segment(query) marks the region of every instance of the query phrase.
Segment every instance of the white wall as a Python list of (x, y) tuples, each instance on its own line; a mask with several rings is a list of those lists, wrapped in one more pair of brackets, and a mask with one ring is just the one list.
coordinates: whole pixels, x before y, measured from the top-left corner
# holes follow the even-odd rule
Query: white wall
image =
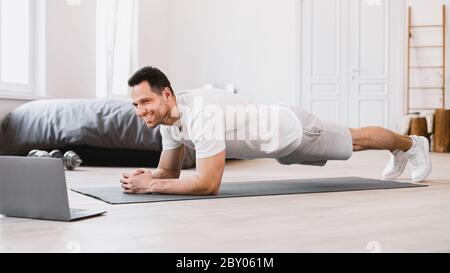
[[(234, 83), (241, 94), (265, 103), (275, 102), (293, 104), (300, 104), (300, 49), (300, 0), (248, 0), (244, 1), (234, 0), (140, 0), (139, 47), (139, 66), (152, 65), (159, 67), (167, 74), (176, 90), (199, 87), (208, 82), (225, 83)], [(81, 0), (81, 6), (68, 6), (65, 0), (46, 0), (46, 57), (46, 91), (48, 96), (58, 98), (95, 98), (95, 18), (96, 6), (93, 0)], [(440, 23), (440, 4), (444, 2), (448, 4), (449, 0), (406, 0), (414, 8), (413, 23)], [(0, 100), (0, 114), (10, 107), (11, 101)], [(448, 105), (450, 108), (450, 94), (447, 94)], [(439, 56), (429, 57), (436, 61)]]
[(169, 20), (170, 16), (169, 7), (169, 2), (166, 0), (141, 0), (139, 3), (139, 54), (138, 52), (139, 60), (139, 66), (141, 67), (150, 65), (155, 66), (164, 71), (169, 71)]
[[(52, 98), (96, 98), (96, 4), (94, 0), (82, 0), (80, 6), (68, 6), (65, 0), (45, 0), (45, 25), (43, 34), (45, 38), (42, 44), (45, 46), (43, 55), (45, 88), (45, 96)], [(140, 44), (139, 49), (140, 65), (152, 64), (167, 70), (168, 64), (168, 3), (164, 0), (142, 0), (140, 4)], [(26, 103), (30, 99), (0, 99), (0, 121), (9, 112), (20, 104)]]
[[(96, 0), (82, 0), (80, 6), (70, 6), (66, 4), (66, 0), (46, 0), (46, 56), (46, 95), (53, 98), (96, 98)], [(168, 69), (168, 35), (169, 6), (167, 0), (141, 0), (139, 4), (139, 66), (150, 64), (157, 66), (164, 70)]]
[(236, 0), (219, 0), (215, 1), (205, 0), (170, 0), (169, 47), (170, 68), (167, 74), (173, 83), (175, 90), (186, 89), (199, 87), (207, 83), (234, 83), (241, 94), (262, 103), (276, 103), (299, 104), (299, 81), (300, 73), (298, 69), (300, 45), (299, 40), (299, 0), (248, 0), (244, 1)]
[[(287, 0), (283, 1), (269, 0), (226, 1), (190, 0), (140, 0), (139, 45), (139, 66), (151, 65), (159, 67), (167, 74), (176, 90), (199, 87), (207, 83), (235, 83), (240, 93), (261, 102), (273, 103), (299, 104), (299, 57), (300, 53), (299, 30), (299, 0)], [(46, 21), (45, 56), (45, 72), (46, 95), (53, 98), (95, 98), (96, 75), (95, 40), (96, 30), (95, 26), (96, 6), (95, 1), (82, 0), (80, 6), (68, 6), (65, 0), (46, 0), (45, 17)], [(9, 110), (10, 101), (0, 100), (0, 109)]]
[(50, 97), (59, 98), (94, 98), (96, 85), (95, 79), (96, 75), (96, 5), (95, 1), (81, 1), (81, 6), (71, 6), (67, 5), (65, 0), (46, 0), (46, 95)]
[[(46, 51), (47, 56), (46, 73), (46, 95), (53, 98), (96, 98), (96, 0), (82, 0), (80, 6), (70, 6), (66, 4), (66, 0), (46, 0), (46, 42), (47, 46)], [(167, 0), (141, 0), (139, 4), (139, 66), (150, 64), (157, 66), (164, 70), (168, 69), (168, 35), (169, 6)]]
[[(45, 18), (44, 37), (43, 45), (45, 46), (43, 56), (38, 56), (41, 58), (45, 68), (44, 74), (44, 78), (45, 95), (52, 98), (95, 98), (95, 43), (96, 39), (95, 18), (95, 14), (96, 8), (95, 1), (86, 1), (82, 0), (80, 6), (71, 6), (67, 5), (65, 0), (45, 0), (45, 9), (44, 14)], [(0, 99), (0, 121), (11, 109), (30, 100), (28, 99)]]
[(9, 99), (2, 99), (0, 102), (1, 107), (0, 108), (0, 125), (1, 123), (1, 122), (6, 115), (15, 108), (19, 106), (25, 102), (23, 100)]
[[(262, 102), (276, 102), (299, 104), (300, 96), (300, 30), (300, 0), (277, 1), (273, 0), (218, 0), (214, 1), (202, 0), (140, 0), (139, 47), (139, 66), (152, 65), (159, 67), (168, 75), (176, 90), (198, 87), (210, 82), (225, 83), (235, 83), (241, 93)], [(95, 98), (95, 1), (82, 1), (80, 6), (68, 6), (65, 0), (46, 0), (46, 91), (48, 96), (59, 98)], [(440, 5), (450, 0), (408, 0), (407, 3), (413, 7), (413, 24), (440, 24)], [(440, 99), (438, 92), (429, 92), (425, 96), (423, 92), (419, 95), (412, 98), (412, 104), (419, 100), (431, 105)], [(432, 75), (420, 76), (412, 74), (413, 83), (422, 84), (432, 84), (436, 77)], [(433, 63), (438, 63), (440, 56), (436, 51), (425, 57)], [(435, 42), (439, 42), (439, 35), (426, 32), (424, 37), (438, 37)], [(450, 107), (450, 94), (446, 102)]]

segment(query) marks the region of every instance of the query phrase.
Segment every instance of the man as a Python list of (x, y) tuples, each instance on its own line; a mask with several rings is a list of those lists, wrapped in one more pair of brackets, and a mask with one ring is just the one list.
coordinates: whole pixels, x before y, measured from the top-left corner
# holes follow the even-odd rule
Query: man
[[(282, 164), (300, 164), (322, 166), (329, 160), (348, 160), (353, 152), (373, 149), (390, 151), (390, 160), (382, 175), (384, 179), (394, 179), (400, 176), (408, 161), (412, 168), (412, 182), (421, 182), (431, 173), (431, 165), (428, 140), (424, 137), (410, 136), (403, 136), (383, 128), (375, 127), (352, 129), (333, 123), (321, 121), (312, 114), (292, 107), (256, 105), (242, 97), (223, 90), (208, 89), (189, 90), (175, 95), (168, 79), (161, 71), (153, 67), (144, 67), (130, 78), (129, 85), (132, 89), (131, 96), (137, 114), (149, 127), (154, 128), (160, 125), (163, 148), (158, 168), (155, 172), (138, 168), (133, 174), (123, 174), (121, 180), (123, 191), (127, 193), (151, 193), (201, 195), (214, 195), (218, 193), (223, 173), (226, 158), (250, 159), (261, 158), (275, 158)], [(184, 155), (185, 145), (196, 149), (196, 175), (179, 177)]]

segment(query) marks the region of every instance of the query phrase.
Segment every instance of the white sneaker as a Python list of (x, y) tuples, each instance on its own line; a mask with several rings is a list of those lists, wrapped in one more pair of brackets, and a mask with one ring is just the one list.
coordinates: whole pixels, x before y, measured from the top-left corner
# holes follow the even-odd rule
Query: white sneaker
[(397, 150), (393, 152), (395, 153), (390, 152), (390, 159), (388, 164), (383, 171), (382, 176), (382, 178), (388, 180), (395, 179), (401, 175), (404, 171), (406, 167), (408, 160), (404, 152), (400, 150)]
[(405, 153), (405, 157), (406, 156), (410, 164), (412, 171), (411, 178), (413, 182), (420, 182), (427, 178), (431, 171), (432, 167), (430, 156), (429, 147), (429, 142), (427, 138), (420, 136), (410, 136), (414, 143), (412, 148)]

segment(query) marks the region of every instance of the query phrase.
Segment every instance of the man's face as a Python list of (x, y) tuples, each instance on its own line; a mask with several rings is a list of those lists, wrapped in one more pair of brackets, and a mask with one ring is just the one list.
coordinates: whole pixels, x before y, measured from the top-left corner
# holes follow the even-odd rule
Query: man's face
[(170, 110), (166, 100), (161, 96), (156, 93), (151, 91), (151, 88), (148, 82), (145, 81), (133, 87), (131, 93), (132, 102), (135, 108), (136, 113), (139, 117), (143, 119), (147, 126), (147, 127), (154, 128), (159, 125), (164, 123), (164, 122), (170, 114)]

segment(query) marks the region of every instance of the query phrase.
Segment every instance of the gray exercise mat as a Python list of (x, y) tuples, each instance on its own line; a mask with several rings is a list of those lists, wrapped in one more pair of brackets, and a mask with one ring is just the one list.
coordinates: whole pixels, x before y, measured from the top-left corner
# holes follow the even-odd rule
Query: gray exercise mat
[(124, 194), (120, 186), (114, 187), (72, 189), (72, 191), (98, 199), (110, 204), (123, 204), (140, 203), (172, 201), (220, 198), (240, 197), (261, 196), (294, 194), (313, 193), (334, 192), (367, 190), (404, 188), (419, 187), (426, 187), (426, 185), (420, 184), (415, 184), (354, 177), (344, 177), (340, 178), (299, 179), (259, 181), (231, 182), (226, 182), (222, 183), (219, 194), (214, 196), (169, 195), (155, 194)]

